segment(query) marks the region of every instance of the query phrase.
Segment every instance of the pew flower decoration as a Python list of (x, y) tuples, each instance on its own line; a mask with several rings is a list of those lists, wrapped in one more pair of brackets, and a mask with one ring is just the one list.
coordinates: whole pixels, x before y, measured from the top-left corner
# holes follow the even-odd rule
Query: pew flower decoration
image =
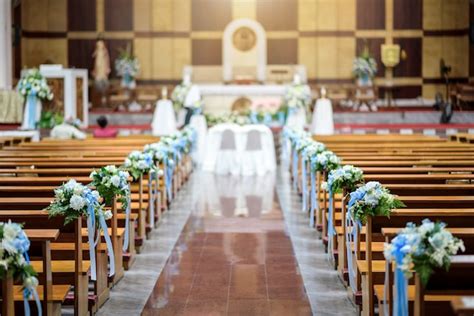
[(145, 173), (146, 173), (154, 169), (153, 156), (150, 152), (146, 153), (138, 151), (132, 151), (125, 160), (124, 164), (124, 168), (130, 173), (135, 180), (136, 180)]
[(35, 68), (26, 71), (26, 72), (19, 81), (17, 87), (18, 92), (24, 97), (33, 96), (41, 100), (53, 100), (54, 95), (48, 85), (46, 80), (37, 68)]
[(104, 211), (103, 205), (100, 202), (101, 198), (99, 192), (91, 189), (73, 179), (54, 190), (55, 194), (55, 198), (46, 209), (50, 217), (61, 216), (65, 216), (65, 224), (67, 224), (82, 216), (87, 217), (93, 214), (95, 218), (99, 218), (102, 214), (106, 221), (112, 217), (112, 213), (109, 211)]
[(313, 172), (318, 171), (324, 171), (328, 172), (339, 167), (340, 163), (340, 158), (331, 151), (326, 150), (312, 157), (311, 158), (311, 167)]
[(419, 227), (412, 223), (408, 223), (405, 228), (401, 230), (395, 238), (389, 243), (384, 243), (384, 255), (386, 259), (397, 263), (397, 268), (401, 270), (407, 279), (411, 278), (414, 270), (419, 275), (423, 284), (426, 285), (432, 273), (434, 268), (443, 268), (448, 270), (450, 265), (451, 257), (457, 254), (459, 250), (465, 252), (465, 247), (463, 241), (453, 236), (446, 228), (446, 224), (441, 222), (433, 222), (426, 218)]
[[(433, 272), (434, 268), (442, 268), (448, 271), (451, 261), (451, 256), (456, 255), (460, 251), (465, 252), (465, 247), (463, 241), (453, 236), (446, 228), (446, 224), (441, 222), (432, 222), (428, 219), (424, 219), (419, 227), (412, 223), (408, 223), (405, 228), (400, 231), (394, 239), (389, 243), (384, 243), (384, 255), (387, 260), (396, 263), (394, 282), (396, 292), (394, 305), (394, 315), (409, 315), (408, 308), (408, 281), (412, 276), (414, 271), (418, 274), (423, 285), (426, 286)], [(385, 306), (385, 313), (388, 314), (388, 310)]]
[[(30, 242), (20, 224), (9, 222), (0, 223), (0, 236), (1, 240), (0, 253), (0, 279), (4, 280), (10, 275), (13, 279), (13, 280), (21, 282), (23, 286), (25, 299), (29, 299), (32, 295), (37, 298), (36, 290), (38, 283), (37, 274), (29, 263), (28, 253), (30, 246)], [(37, 301), (37, 305), (39, 305), (39, 301)]]
[(328, 177), (328, 181), (322, 185), (323, 189), (327, 190), (333, 193), (340, 193), (344, 189), (350, 192), (354, 191), (358, 185), (364, 182), (362, 169), (355, 167), (352, 165), (347, 165), (330, 171)]
[(115, 196), (119, 196), (117, 200), (122, 204), (122, 209), (127, 209), (130, 196), (130, 188), (128, 183), (129, 173), (126, 171), (120, 169), (113, 165), (109, 165), (101, 168), (97, 171), (96, 169), (89, 175), (92, 180), (91, 184), (99, 192), (100, 196), (104, 198), (106, 205), (111, 205), (112, 201)]
[(326, 150), (326, 146), (322, 143), (316, 141), (312, 141), (311, 143), (304, 148), (303, 153), (306, 157), (307, 161), (308, 160), (312, 157), (325, 151)]
[(400, 201), (394, 195), (390, 194), (389, 190), (382, 186), (379, 182), (371, 181), (351, 193), (350, 194), (350, 199), (348, 205), (348, 210), (352, 216), (352, 218), (364, 224), (366, 223), (368, 216), (375, 216), (380, 215), (385, 216), (389, 216), (392, 209), (403, 207), (406, 206)]

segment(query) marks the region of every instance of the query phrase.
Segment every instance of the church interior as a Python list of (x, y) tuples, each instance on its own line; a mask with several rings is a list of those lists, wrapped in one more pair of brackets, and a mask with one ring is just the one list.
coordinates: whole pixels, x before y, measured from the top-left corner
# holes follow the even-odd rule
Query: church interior
[(474, 0), (0, 0), (0, 315), (169, 315), (214, 316), (221, 315), (474, 316)]

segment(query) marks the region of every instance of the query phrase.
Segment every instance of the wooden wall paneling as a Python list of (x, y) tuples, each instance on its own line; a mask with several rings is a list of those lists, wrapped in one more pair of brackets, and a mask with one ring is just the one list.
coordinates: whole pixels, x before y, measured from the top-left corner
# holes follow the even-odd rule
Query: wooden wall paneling
[(393, 14), (394, 22), (394, 29), (399, 30), (407, 30), (420, 29), (422, 28), (423, 6), (423, 0), (394, 0), (394, 10)]
[(298, 42), (296, 38), (292, 39), (267, 39), (267, 64), (298, 64)]
[(133, 31), (133, 0), (105, 0), (105, 11), (104, 9), (105, 17), (105, 31)]
[(385, 0), (357, 0), (356, 13), (356, 25), (358, 30), (378, 30), (385, 29)]
[(92, 57), (95, 47), (96, 40), (88, 39), (68, 39), (68, 62), (70, 67), (81, 68), (89, 70), (89, 74), (91, 74), (94, 66), (93, 58)]
[(227, 24), (232, 21), (232, 4), (231, 0), (193, 0), (191, 9), (192, 27), (192, 31), (223, 31)]
[(421, 77), (422, 73), (421, 71), (422, 59), (422, 38), (395, 38), (394, 43), (400, 45), (401, 49), (405, 51), (407, 58), (404, 60), (400, 60), (400, 62), (394, 69), (394, 77)]
[(67, 4), (68, 20), (68, 31), (96, 31), (96, 0), (68, 0)]
[(256, 4), (257, 6), (256, 11), (257, 19), (263, 26), (266, 31), (270, 31), (297, 30), (298, 24), (297, 17), (298, 19), (298, 2), (294, 0), (274, 0), (270, 1), (266, 0), (257, 0)]
[(222, 40), (218, 39), (193, 39), (191, 43), (192, 57), (192, 65), (222, 65)]

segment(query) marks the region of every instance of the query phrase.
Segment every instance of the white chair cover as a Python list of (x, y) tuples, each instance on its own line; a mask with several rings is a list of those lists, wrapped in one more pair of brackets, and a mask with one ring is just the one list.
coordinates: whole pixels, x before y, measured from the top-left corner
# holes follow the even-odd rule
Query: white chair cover
[(306, 120), (307, 122), (306, 116), (306, 112), (304, 108), (299, 108), (295, 110), (290, 112), (287, 119), (286, 126), (290, 127), (294, 129), (303, 130), (306, 125)]
[(184, 102), (184, 106), (187, 107), (192, 107), (195, 103), (201, 99), (201, 95), (199, 87), (195, 85), (192, 85), (187, 94)]
[(194, 149), (193, 155), (193, 159), (197, 166), (201, 166), (204, 160), (207, 132), (207, 124), (204, 115), (192, 115), (189, 125), (193, 127), (197, 133), (197, 142)]
[(249, 125), (242, 128), (243, 136), (245, 143), (241, 157), (241, 174), (245, 176), (254, 175), (263, 175), (270, 170), (274, 170), (275, 165), (273, 156), (273, 163), (272, 165), (271, 153), (267, 153), (268, 149), (274, 154), (273, 141), (272, 144), (272, 149), (269, 148), (268, 133), (266, 136), (265, 134), (268, 128), (262, 125)]
[(175, 114), (171, 100), (159, 100), (156, 105), (153, 117), (152, 128), (152, 134), (155, 136), (164, 136), (173, 134), (177, 132), (177, 127)]
[(315, 106), (313, 114), (311, 129), (311, 133), (315, 135), (334, 135), (334, 127), (333, 112), (332, 105), (330, 100), (326, 98), (322, 99), (318, 99)]

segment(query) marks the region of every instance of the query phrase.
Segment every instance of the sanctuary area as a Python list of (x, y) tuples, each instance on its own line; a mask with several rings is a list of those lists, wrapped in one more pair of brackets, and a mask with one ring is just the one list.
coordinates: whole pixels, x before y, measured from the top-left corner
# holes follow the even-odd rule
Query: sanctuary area
[(0, 0), (0, 315), (85, 315), (296, 316), (302, 315), (385, 316), (474, 316), (474, 0)]

